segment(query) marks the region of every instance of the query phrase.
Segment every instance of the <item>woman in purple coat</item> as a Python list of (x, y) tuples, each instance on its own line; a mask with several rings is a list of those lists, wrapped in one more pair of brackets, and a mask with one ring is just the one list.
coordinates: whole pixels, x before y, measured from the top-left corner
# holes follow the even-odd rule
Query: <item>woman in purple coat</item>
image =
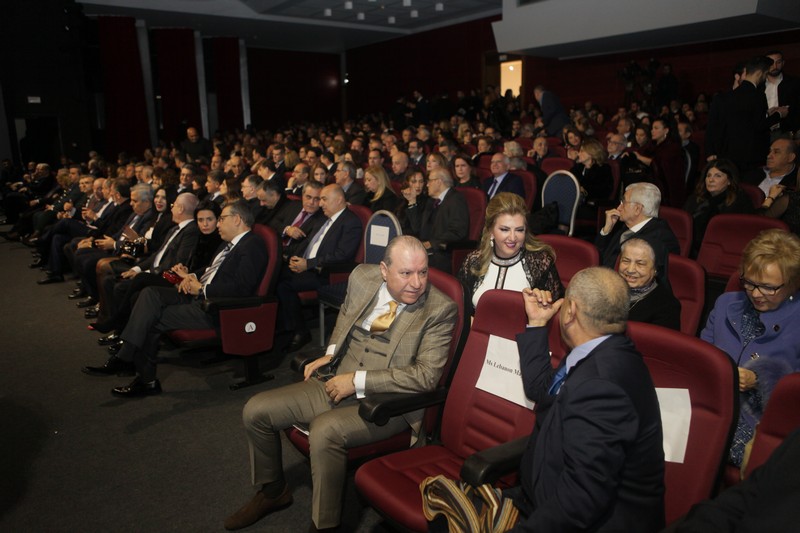
[(800, 294), (798, 290), (800, 278), (800, 237), (782, 230), (775, 229), (762, 232), (746, 246), (742, 256), (740, 281), (744, 291), (726, 293), (718, 298), (700, 337), (727, 353), (738, 367), (740, 396), (740, 418), (730, 453), (731, 462), (739, 466), (746, 464), (745, 446), (753, 437), (755, 427), (764, 411), (772, 391), (780, 378), (789, 373), (800, 371)]

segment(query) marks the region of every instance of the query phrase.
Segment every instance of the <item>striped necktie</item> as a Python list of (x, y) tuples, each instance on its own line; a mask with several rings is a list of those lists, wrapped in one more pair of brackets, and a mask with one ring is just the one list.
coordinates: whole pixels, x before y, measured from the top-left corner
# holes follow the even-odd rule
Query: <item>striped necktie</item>
[(216, 258), (212, 264), (212, 265), (207, 268), (200, 279), (200, 282), (203, 286), (219, 268), (232, 248), (233, 244), (229, 242)]

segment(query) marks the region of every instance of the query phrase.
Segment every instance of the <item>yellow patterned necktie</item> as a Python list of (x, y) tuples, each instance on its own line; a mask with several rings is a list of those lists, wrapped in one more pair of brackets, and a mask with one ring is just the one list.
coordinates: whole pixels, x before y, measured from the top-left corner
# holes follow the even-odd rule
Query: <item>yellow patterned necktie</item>
[(390, 327), (396, 316), (396, 312), (398, 304), (392, 300), (388, 302), (389, 307), (389, 311), (378, 316), (375, 319), (371, 324), (370, 331), (374, 333), (380, 333), (386, 331)]

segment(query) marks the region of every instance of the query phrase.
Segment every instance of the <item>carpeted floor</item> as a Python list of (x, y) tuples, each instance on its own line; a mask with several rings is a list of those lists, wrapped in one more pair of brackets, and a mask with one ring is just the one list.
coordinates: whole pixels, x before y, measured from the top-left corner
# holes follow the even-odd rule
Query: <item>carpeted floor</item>
[[(204, 368), (197, 357), (161, 350), (171, 362), (158, 367), (164, 394), (138, 400), (121, 400), (110, 395), (110, 388), (127, 383), (131, 378), (86, 376), (79, 369), (86, 364), (100, 365), (108, 356), (97, 344), (98, 333), (88, 331), (81, 311), (66, 297), (75, 284), (36, 285), (43, 272), (29, 269), (30, 248), (0, 239), (0, 277), (4, 284), (0, 299), (0, 340), (0, 485), (0, 532), (221, 531), (224, 518), (252, 497), (247, 446), (241, 423), (241, 410), (247, 399), (258, 392), (292, 382), (296, 377), (289, 367), (289, 356), (273, 353), (261, 366), (275, 374), (276, 380), (232, 393), (227, 386), (241, 374), (241, 361), (233, 360)], [(243, 531), (305, 532), (310, 522), (310, 473), (307, 461), (284, 439), (284, 465), (295, 495), (295, 504)], [(346, 488), (343, 531), (383, 531), (380, 519), (372, 509), (363, 508), (350, 478)]]

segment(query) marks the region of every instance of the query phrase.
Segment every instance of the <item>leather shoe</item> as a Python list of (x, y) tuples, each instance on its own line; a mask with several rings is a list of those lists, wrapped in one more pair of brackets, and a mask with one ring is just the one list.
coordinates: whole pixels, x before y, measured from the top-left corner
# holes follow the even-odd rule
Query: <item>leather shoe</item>
[(162, 390), (159, 380), (155, 379), (152, 383), (148, 384), (142, 382), (140, 377), (136, 377), (128, 386), (116, 387), (112, 389), (111, 393), (116, 396), (126, 398), (134, 398), (160, 394)]
[(82, 372), (83, 372), (89, 375), (104, 376), (114, 375), (125, 376), (135, 375), (135, 367), (133, 363), (125, 361), (113, 356), (108, 359), (104, 365), (99, 367), (87, 366), (82, 368)]
[(120, 340), (118, 333), (111, 333), (111, 334), (98, 338), (97, 342), (99, 345), (104, 346), (115, 344)]
[(94, 319), (98, 317), (99, 315), (99, 309), (96, 305), (95, 307), (90, 307), (86, 309), (84, 313), (84, 317), (87, 319)]
[(41, 279), (37, 281), (37, 284), (42, 285), (57, 283), (63, 282), (64, 280), (63, 276), (59, 275), (52, 274), (48, 274), (46, 277)]
[(260, 489), (251, 500), (241, 508), (225, 520), (224, 524), (225, 530), (238, 530), (253, 524), (272, 512), (289, 506), (293, 502), (292, 493), (287, 484), (279, 496), (272, 498), (265, 495)]
[(88, 295), (81, 289), (75, 289), (69, 296), (68, 294), (68, 299), (72, 300), (76, 300), (85, 298)]
[(121, 349), (123, 344), (123, 340), (119, 340), (116, 344), (109, 345), (107, 349), (109, 354), (113, 356), (117, 354), (118, 354)]
[(81, 301), (76, 303), (76, 307), (81, 308), (85, 308), (94, 306), (99, 302), (92, 297), (90, 296), (85, 299)]
[(295, 334), (292, 340), (287, 349), (289, 353), (299, 350), (304, 346), (310, 342), (312, 338), (310, 334), (306, 332)]
[(43, 267), (45, 264), (43, 260), (39, 257), (40, 258), (36, 258), (33, 262), (29, 264), (29, 268), (34, 269)]

